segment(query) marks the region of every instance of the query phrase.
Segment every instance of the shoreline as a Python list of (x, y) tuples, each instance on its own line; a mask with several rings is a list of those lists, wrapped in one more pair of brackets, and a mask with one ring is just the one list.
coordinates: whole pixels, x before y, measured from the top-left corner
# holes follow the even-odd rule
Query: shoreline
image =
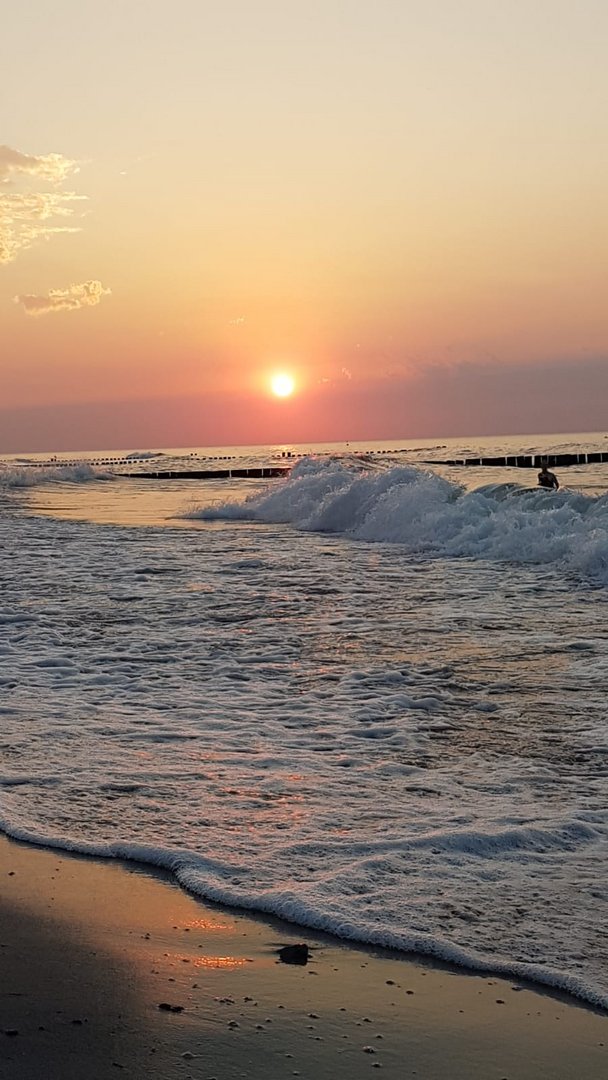
[(450, 970), (455, 974), (478, 976), (483, 978), (517, 981), (534, 992), (545, 993), (608, 1017), (608, 1001), (601, 991), (587, 985), (578, 974), (565, 975), (552, 967), (525, 961), (491, 960), (472, 954), (461, 946), (442, 939), (427, 941), (425, 935), (410, 933), (411, 944), (398, 941), (374, 940), (375, 932), (370, 930), (369, 936), (358, 935), (355, 927), (350, 926), (351, 933), (342, 935), (330, 928), (315, 924), (314, 916), (309, 922), (276, 912), (262, 903), (258, 906), (242, 906), (224, 895), (210, 896), (199, 893), (191, 883), (190, 876), (179, 861), (171, 865), (173, 860), (166, 851), (164, 859), (158, 859), (158, 850), (135, 844), (132, 852), (129, 845), (118, 842), (101, 851), (94, 843), (66, 847), (58, 840), (43, 841), (35, 837), (14, 835), (0, 829), (0, 838), (22, 847), (56, 853), (75, 859), (136, 869), (179, 889), (196, 902), (244, 917), (278, 924), (286, 928), (288, 934), (316, 935), (347, 947), (359, 948)]
[[(604, 1076), (608, 1063), (608, 1017), (576, 999), (507, 978), (467, 972), (431, 960), (350, 943), (265, 916), (223, 908), (186, 894), (169, 873), (135, 863), (110, 861), (32, 846), (0, 836), (1, 1079), (35, 1080), (44, 1069), (45, 1080), (95, 1080), (118, 1075), (156, 1080), (249, 1077), (367, 1077), (381, 1067), (384, 1076), (466, 1079), (576, 1080)], [(305, 941), (312, 952), (307, 966), (285, 965), (278, 960), (279, 947)]]

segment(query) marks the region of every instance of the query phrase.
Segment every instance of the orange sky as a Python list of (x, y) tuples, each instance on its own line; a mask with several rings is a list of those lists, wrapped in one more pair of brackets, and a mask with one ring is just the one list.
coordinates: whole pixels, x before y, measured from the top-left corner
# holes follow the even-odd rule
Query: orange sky
[[(14, 104), (0, 139), (0, 450), (196, 444), (521, 431), (603, 427), (597, 402), (606, 394), (608, 233), (606, 108), (608, 7), (601, 1), (390, 0), (369, 3), (226, 0), (221, 6), (198, 0), (107, 0), (102, 9), (62, 0), (52, 6), (35, 0), (24, 10), (13, 9), (3, 31), (5, 82), (14, 88)], [(288, 370), (297, 382), (292, 400), (272, 399), (267, 382), (275, 370)]]

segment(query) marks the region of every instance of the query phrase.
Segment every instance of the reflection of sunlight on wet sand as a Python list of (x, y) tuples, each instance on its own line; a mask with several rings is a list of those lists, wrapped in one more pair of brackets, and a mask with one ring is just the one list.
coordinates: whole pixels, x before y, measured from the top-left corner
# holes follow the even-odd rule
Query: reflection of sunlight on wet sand
[(209, 931), (216, 931), (220, 932), (225, 931), (230, 931), (234, 929), (234, 925), (224, 921), (224, 922), (201, 918), (202, 919), (194, 919), (188, 922), (184, 928), (187, 930), (193, 929)]
[(233, 970), (240, 967), (244, 967), (249, 962), (246, 958), (230, 956), (217, 956), (205, 955), (205, 956), (194, 958), (192, 962), (196, 968), (212, 969)]
[[(199, 956), (194, 953), (165, 953), (165, 959), (174, 967), (176, 963), (190, 964), (195, 968), (209, 970), (235, 970), (252, 962), (244, 956), (236, 956), (230, 953), (212, 952), (203, 951)], [(207, 935), (234, 935), (237, 931), (237, 925), (235, 921), (224, 918), (219, 914), (215, 917), (211, 915), (193, 918), (179, 925), (179, 929), (186, 933), (192, 932)], [(193, 949), (205, 950), (211, 943), (204, 938), (203, 943), (197, 942), (196, 937), (190, 941)], [(218, 939), (213, 943), (221, 949), (226, 942)]]
[[(187, 964), (200, 969), (233, 970), (244, 967), (253, 961), (243, 956), (204, 953), (199, 955), (176, 953), (165, 953), (162, 959), (158, 956), (155, 960), (155, 965), (160, 967), (164, 963), (168, 963), (170, 967), (175, 968), (176, 963)], [(227, 924), (209, 924), (212, 928), (220, 929), (224, 932), (234, 934), (236, 928)], [(200, 944), (199, 949), (204, 948)]]

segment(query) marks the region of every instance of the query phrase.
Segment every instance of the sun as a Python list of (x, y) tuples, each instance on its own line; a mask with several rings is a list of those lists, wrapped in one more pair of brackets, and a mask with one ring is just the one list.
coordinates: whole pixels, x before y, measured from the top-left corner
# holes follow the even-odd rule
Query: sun
[(285, 398), (291, 396), (295, 388), (295, 380), (291, 375), (284, 373), (276, 373), (271, 379), (270, 384), (272, 392), (276, 397)]

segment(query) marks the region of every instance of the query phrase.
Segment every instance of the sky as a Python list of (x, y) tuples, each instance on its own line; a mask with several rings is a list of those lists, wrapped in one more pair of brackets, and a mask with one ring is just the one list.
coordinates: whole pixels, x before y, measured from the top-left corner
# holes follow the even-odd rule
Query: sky
[[(0, 452), (210, 445), (602, 430), (608, 422), (608, 111), (608, 4), (600, 0), (300, 0), (133, 0), (31, 0), (6, 12), (0, 44)], [(271, 377), (280, 371), (294, 378), (294, 393), (281, 399), (271, 392)]]

